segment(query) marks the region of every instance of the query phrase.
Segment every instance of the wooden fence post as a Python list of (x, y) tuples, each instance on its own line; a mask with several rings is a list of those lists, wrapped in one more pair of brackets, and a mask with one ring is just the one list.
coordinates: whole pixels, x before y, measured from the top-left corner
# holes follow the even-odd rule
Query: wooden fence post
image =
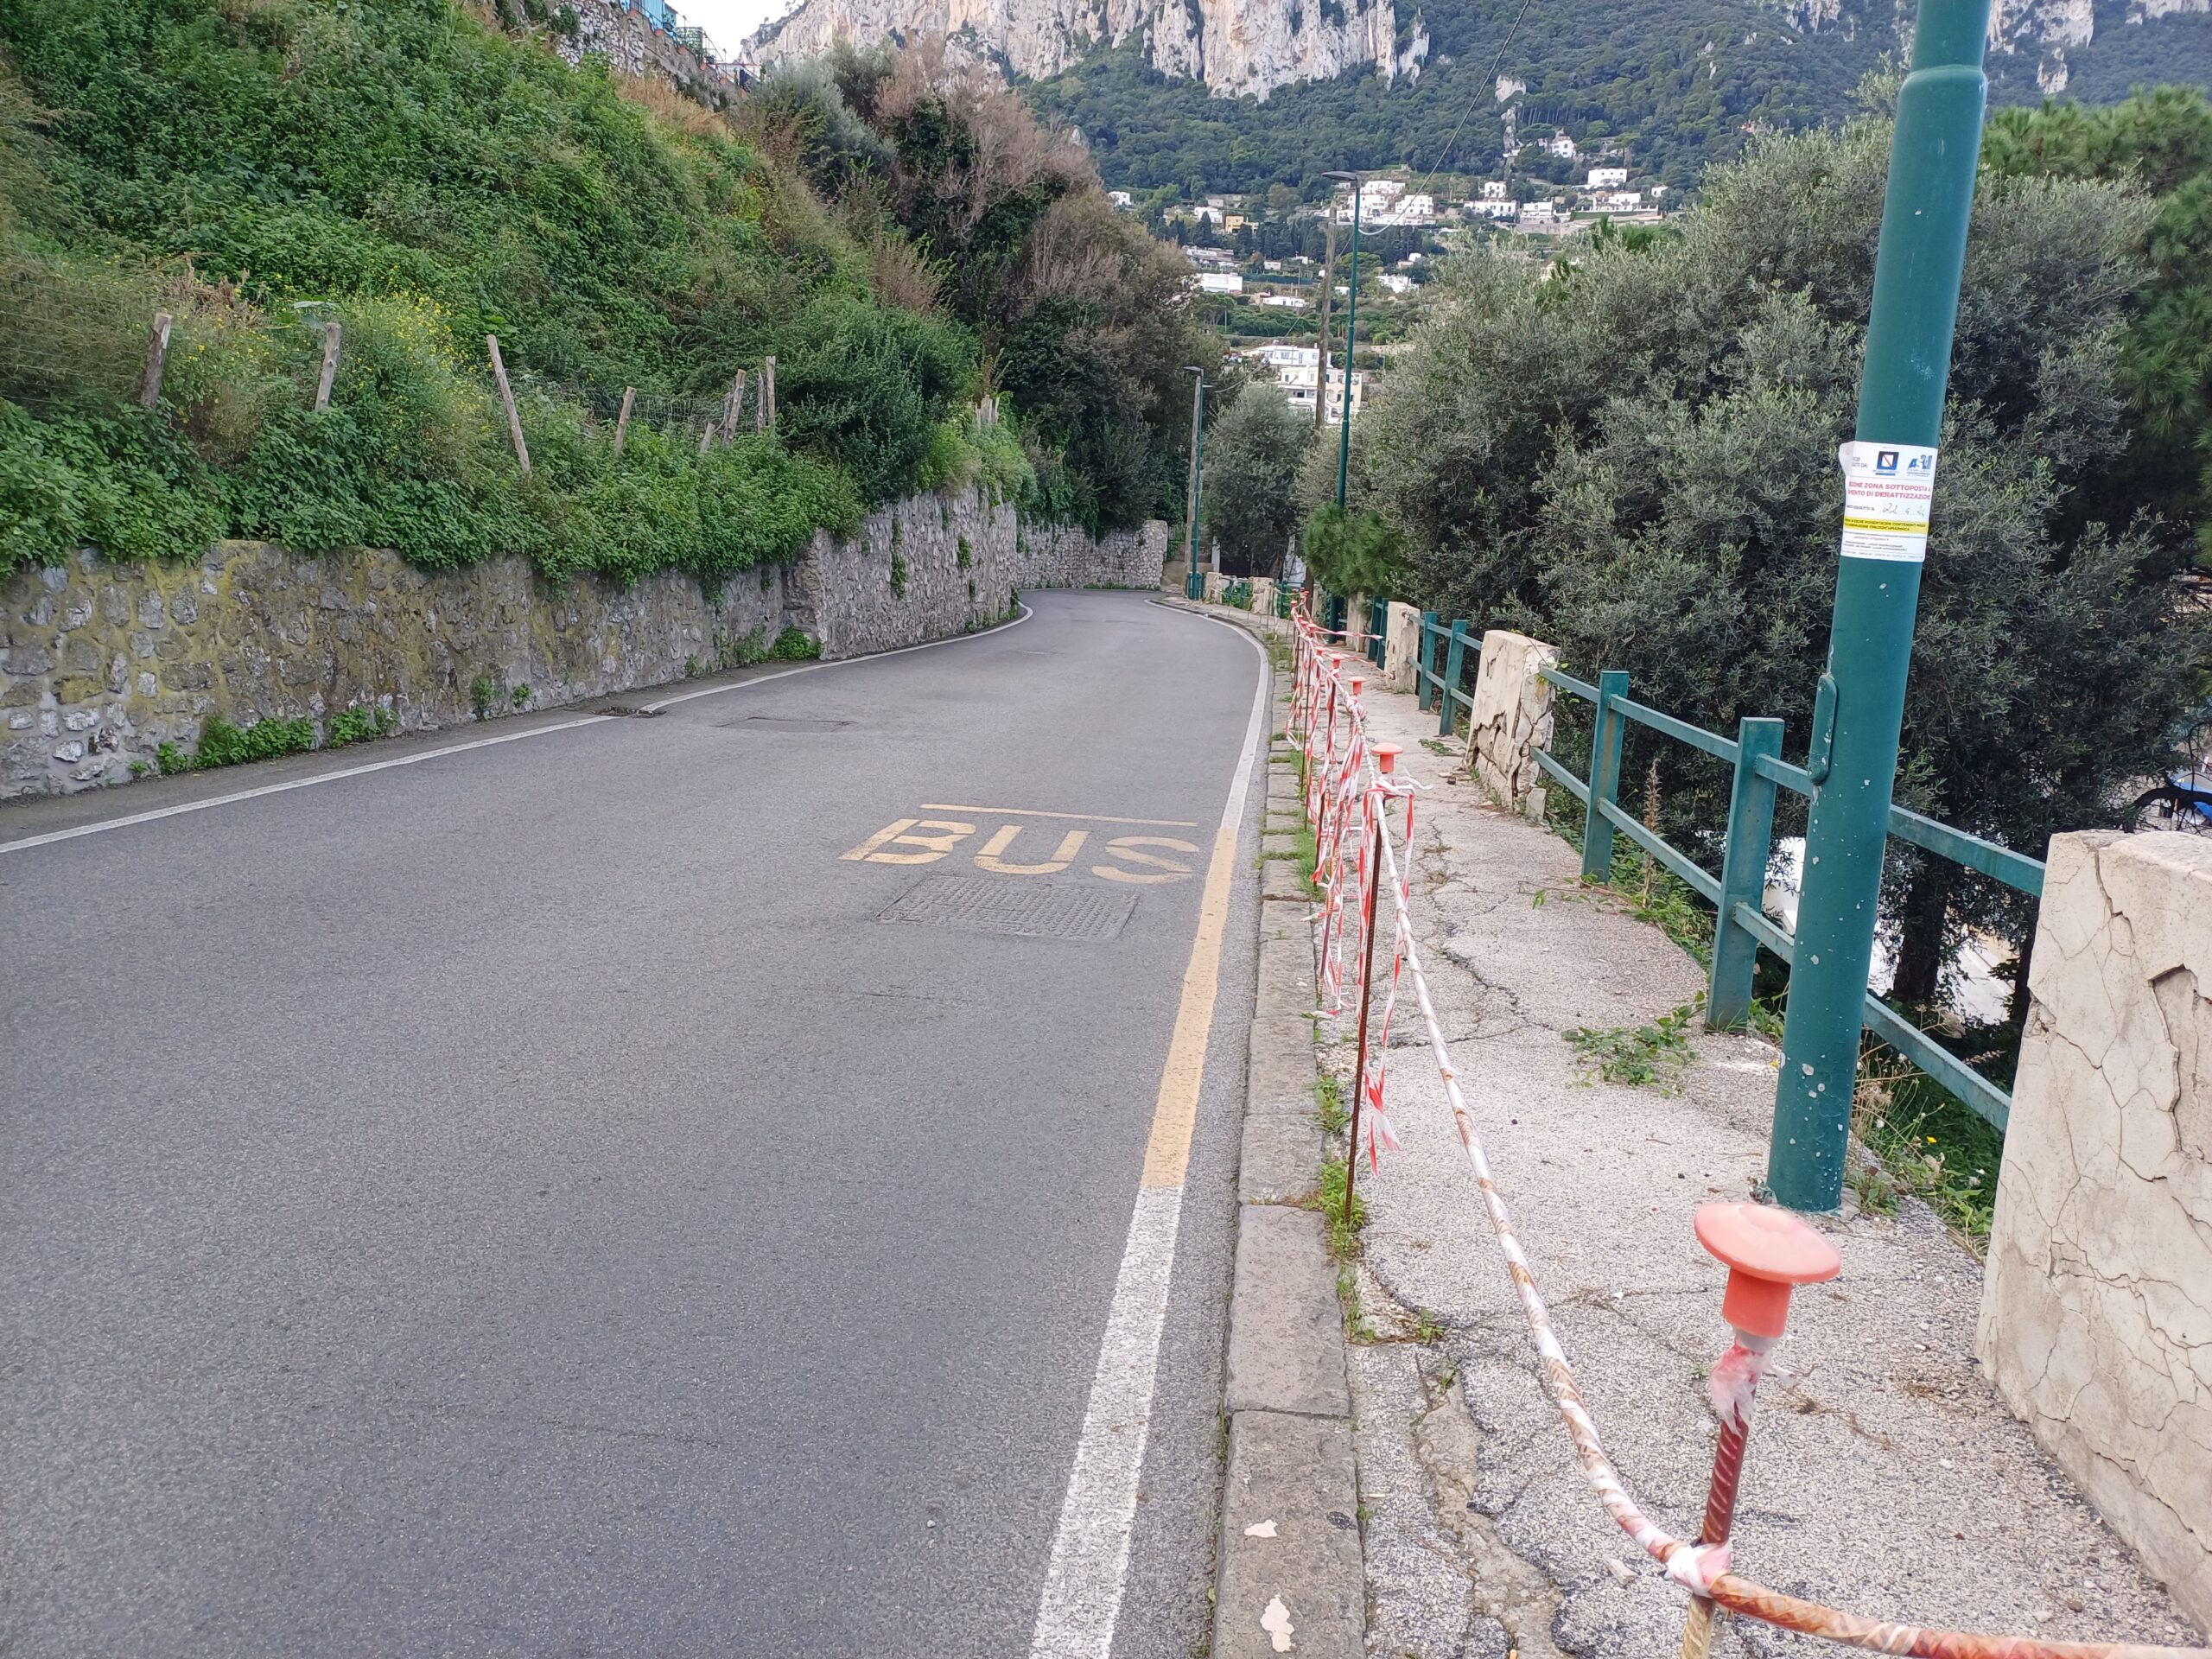
[(333, 320), (325, 325), (325, 334), (321, 369), (313, 408), (317, 413), (326, 410), (329, 403), (340, 353), (341, 324)]
[(157, 311), (154, 315), (138, 395), (138, 402), (142, 407), (151, 410), (158, 404), (173, 321), (171, 313)]
[(726, 446), (734, 441), (736, 435), (738, 420), (746, 389), (747, 376), (743, 369), (736, 371), (730, 390), (726, 397), (721, 431), (721, 442)]
[(775, 371), (776, 358), (772, 354), (765, 356), (761, 372), (760, 395), (756, 406), (756, 424), (762, 429), (773, 430), (776, 422)]
[(626, 438), (626, 429), (635, 401), (635, 387), (625, 386), (613, 444), (613, 454), (618, 459), (622, 455)]
[(502, 397), (512, 442), (521, 474), (526, 477), (531, 474), (531, 467), (516, 404), (495, 334), (486, 334), (490, 362)]

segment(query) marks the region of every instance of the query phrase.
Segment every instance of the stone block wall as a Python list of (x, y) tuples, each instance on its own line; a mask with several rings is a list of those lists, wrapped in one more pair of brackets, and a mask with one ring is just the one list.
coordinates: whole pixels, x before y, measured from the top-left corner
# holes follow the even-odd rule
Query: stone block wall
[(1541, 677), (1541, 670), (1558, 663), (1558, 648), (1510, 631), (1489, 630), (1483, 636), (1471, 712), (1468, 759), (1470, 771), (1500, 802), (1541, 820), (1545, 803), (1541, 776), (1534, 752), (1550, 747), (1554, 725), (1554, 687)]
[(2195, 1618), (2212, 1627), (2212, 842), (2190, 835), (2092, 832), (2053, 839), (2030, 976), (2033, 1001), (2021, 1053), (1998, 1191), (1976, 1347), (2006, 1400)]
[(794, 563), (739, 575), (711, 601), (693, 577), (662, 572), (626, 589), (593, 579), (556, 591), (522, 558), (498, 558), (458, 571), (425, 572), (391, 551), (363, 550), (313, 558), (264, 543), (219, 543), (194, 563), (110, 565), (88, 550), (55, 569), (16, 573), (0, 582), (0, 797), (63, 792), (124, 781), (153, 766), (162, 741), (190, 750), (211, 713), (245, 726), (262, 718), (330, 717), (355, 705), (390, 709), (404, 730), (439, 728), (474, 719), (476, 685), (486, 681), (498, 713), (525, 686), (531, 707), (558, 704), (664, 683), (728, 664), (796, 626), (832, 657), (852, 656), (962, 633), (1002, 619), (1016, 588), (1157, 584), (1164, 524), (1093, 542), (1078, 531), (1018, 527), (1013, 509), (972, 491), (956, 498), (923, 496), (878, 510), (849, 541), (823, 535)]
[(1416, 690), (1416, 671), (1419, 660), (1421, 613), (1415, 607), (1391, 601), (1387, 607), (1383, 667), (1383, 683), (1394, 691), (1410, 692)]

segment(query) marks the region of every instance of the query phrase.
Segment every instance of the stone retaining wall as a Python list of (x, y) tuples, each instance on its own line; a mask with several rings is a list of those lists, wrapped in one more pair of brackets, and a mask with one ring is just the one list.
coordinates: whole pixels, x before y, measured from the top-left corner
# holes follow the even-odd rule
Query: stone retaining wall
[(0, 797), (63, 792), (126, 780), (153, 766), (162, 741), (190, 750), (210, 713), (244, 725), (265, 717), (328, 719), (356, 705), (388, 709), (404, 730), (438, 728), (474, 719), (480, 695), (495, 712), (572, 702), (655, 685), (744, 661), (792, 627), (819, 641), (825, 656), (854, 656), (971, 631), (1002, 619), (1015, 589), (1060, 586), (1156, 586), (1167, 532), (1158, 524), (1094, 542), (1077, 530), (1020, 527), (1013, 510), (972, 491), (958, 498), (920, 497), (876, 511), (849, 541), (821, 535), (798, 562), (738, 575), (711, 601), (693, 577), (663, 572), (626, 589), (594, 579), (555, 591), (521, 558), (499, 558), (461, 570), (429, 573), (385, 550), (310, 557), (266, 543), (221, 542), (195, 563), (110, 565), (88, 550), (61, 567), (10, 575), (0, 588)]
[(1977, 1349), (1999, 1390), (2195, 1618), (2212, 1625), (2212, 843), (2186, 834), (2087, 832), (2053, 838), (2031, 968), (2031, 1009), (2024, 1034), (1998, 1185)]

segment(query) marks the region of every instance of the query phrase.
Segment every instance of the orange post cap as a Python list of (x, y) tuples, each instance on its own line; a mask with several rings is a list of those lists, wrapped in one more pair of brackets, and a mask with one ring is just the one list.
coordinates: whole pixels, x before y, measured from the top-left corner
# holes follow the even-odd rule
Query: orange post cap
[(1798, 1217), (1783, 1209), (1751, 1203), (1715, 1204), (1700, 1205), (1694, 1217), (1695, 1234), (1700, 1244), (1731, 1269), (1723, 1306), (1724, 1319), (1736, 1329), (1778, 1338), (1785, 1328), (1790, 1294), (1794, 1286), (1835, 1279), (1842, 1270), (1840, 1256), (1829, 1243)]
[(1385, 742), (1377, 744), (1375, 750), (1379, 771), (1385, 775), (1393, 772), (1396, 758), (1402, 751), (1401, 746)]

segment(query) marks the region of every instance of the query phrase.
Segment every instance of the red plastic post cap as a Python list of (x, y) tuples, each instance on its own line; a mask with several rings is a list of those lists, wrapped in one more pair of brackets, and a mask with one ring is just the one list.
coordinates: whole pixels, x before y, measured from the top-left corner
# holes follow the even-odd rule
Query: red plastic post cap
[(1393, 773), (1396, 758), (1402, 751), (1401, 746), (1385, 742), (1376, 744), (1375, 751), (1379, 771), (1385, 775)]
[(1791, 1290), (1796, 1285), (1833, 1280), (1842, 1270), (1839, 1255), (1827, 1241), (1796, 1216), (1775, 1207), (1750, 1203), (1701, 1205), (1694, 1216), (1695, 1234), (1704, 1249), (1731, 1268), (1723, 1306), (1724, 1319), (1736, 1329), (1777, 1338), (1784, 1332)]

